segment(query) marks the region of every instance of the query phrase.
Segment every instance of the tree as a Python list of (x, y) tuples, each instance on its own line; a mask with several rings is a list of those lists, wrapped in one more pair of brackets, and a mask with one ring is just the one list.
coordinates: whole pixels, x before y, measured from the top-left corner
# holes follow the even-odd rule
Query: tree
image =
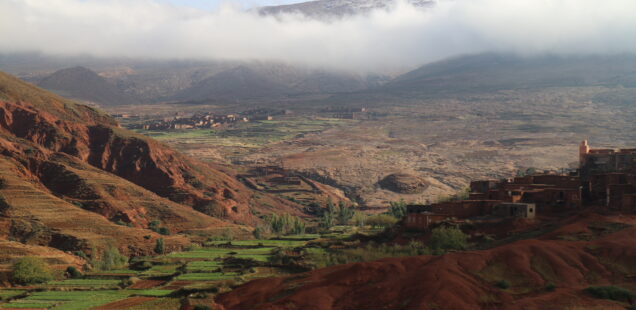
[(265, 228), (259, 225), (254, 229), (253, 234), (254, 238), (259, 239), (263, 239), (265, 235)]
[(339, 204), (338, 211), (337, 215), (339, 224), (342, 225), (347, 225), (348, 223), (353, 217), (355, 211), (353, 207), (349, 207), (347, 206), (341, 201)]
[(156, 243), (154, 251), (158, 254), (164, 254), (165, 252), (165, 243), (163, 238), (160, 238), (156, 240)]
[(400, 201), (396, 202), (390, 202), (390, 204), (389, 213), (393, 216), (398, 219), (403, 219), (406, 215), (406, 208), (407, 204), (402, 198)]
[(271, 231), (279, 235), (286, 234), (304, 234), (305, 230), (305, 224), (303, 220), (299, 217), (288, 214), (279, 215), (273, 214), (268, 218), (268, 223)]
[(436, 250), (461, 250), (466, 248), (467, 244), (467, 235), (462, 232), (459, 228), (455, 227), (445, 227), (441, 226), (443, 227), (438, 227), (432, 230), (430, 241), (431, 247)]
[(91, 256), (92, 254), (93, 259), (92, 263), (97, 269), (102, 270), (110, 270), (120, 268), (124, 266), (128, 263), (128, 257), (122, 255), (116, 247), (111, 246), (111, 247), (105, 250), (104, 251), (100, 260), (98, 260), (94, 257), (98, 251), (93, 250)]
[(15, 283), (24, 285), (48, 282), (53, 279), (49, 266), (41, 259), (36, 257), (23, 257), (14, 264), (12, 270), (12, 278)]

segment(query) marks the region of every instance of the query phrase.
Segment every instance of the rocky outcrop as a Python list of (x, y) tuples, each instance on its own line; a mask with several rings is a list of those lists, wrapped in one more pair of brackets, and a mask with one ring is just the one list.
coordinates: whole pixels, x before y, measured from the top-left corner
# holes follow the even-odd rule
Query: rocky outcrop
[(416, 176), (404, 173), (394, 173), (396, 174), (391, 174), (382, 179), (378, 184), (383, 188), (397, 193), (404, 194), (415, 194), (423, 192), (429, 185), (428, 182)]

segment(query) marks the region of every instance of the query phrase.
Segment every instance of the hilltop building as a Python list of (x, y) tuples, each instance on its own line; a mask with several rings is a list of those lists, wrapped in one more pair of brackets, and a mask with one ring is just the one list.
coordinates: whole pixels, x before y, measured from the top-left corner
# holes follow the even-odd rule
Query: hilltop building
[(587, 141), (583, 141), (579, 147), (580, 167), (579, 171), (582, 181), (583, 191), (583, 195), (586, 201), (590, 204), (607, 206), (609, 209), (627, 212), (632, 212), (636, 211), (636, 149), (591, 149)]
[(443, 202), (427, 205), (411, 205), (407, 207), (406, 227), (412, 229), (427, 229), (433, 224), (454, 219), (471, 219), (490, 218), (501, 219), (516, 218), (533, 219), (538, 214), (558, 214), (563, 212), (580, 210), (585, 205), (604, 206), (611, 210), (629, 213), (636, 212), (636, 149), (592, 149), (586, 140), (580, 144), (579, 158), (581, 167), (575, 173), (565, 174), (550, 173), (531, 175), (499, 180), (480, 180), (471, 182), (469, 198), (465, 200)]

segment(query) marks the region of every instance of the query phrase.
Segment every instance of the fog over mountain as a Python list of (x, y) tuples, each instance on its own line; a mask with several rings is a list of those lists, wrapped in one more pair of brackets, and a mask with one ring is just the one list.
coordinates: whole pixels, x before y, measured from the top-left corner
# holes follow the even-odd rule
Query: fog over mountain
[[(523, 0), (441, 0), (430, 6), (413, 6), (411, 2), (399, 1), (374, 9), (338, 19), (311, 18), (300, 12), (264, 15), (255, 10), (247, 10), (227, 4), (215, 11), (206, 11), (190, 7), (169, 5), (157, 0), (55, 0), (47, 1), (25, 0), (0, 0), (0, 53), (36, 51), (54, 55), (90, 55), (100, 57), (145, 57), (163, 59), (198, 59), (283, 61), (288, 63), (360, 71), (405, 71), (426, 63), (456, 55), (490, 51), (511, 52), (527, 55), (546, 53), (565, 54), (636, 53), (636, 21), (633, 17), (636, 3), (630, 0), (561, 0), (545, 1)], [(316, 3), (334, 2), (323, 0)]]

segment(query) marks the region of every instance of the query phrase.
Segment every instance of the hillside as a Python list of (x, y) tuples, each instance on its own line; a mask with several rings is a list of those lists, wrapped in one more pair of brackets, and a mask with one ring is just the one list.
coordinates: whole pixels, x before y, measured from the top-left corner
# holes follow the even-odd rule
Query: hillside
[(102, 106), (106, 106), (136, 104), (140, 103), (137, 99), (123, 92), (104, 78), (100, 76), (96, 73), (84, 67), (73, 67), (57, 71), (41, 80), (38, 84), (41, 87), (57, 93), (63, 96), (80, 100), (96, 103)]
[[(247, 229), (233, 223), (254, 224), (261, 220), (253, 214), (271, 212), (272, 206), (280, 211), (297, 214), (299, 207), (292, 203), (265, 194), (256, 195), (236, 179), (230, 169), (213, 166), (190, 159), (151, 139), (120, 129), (110, 117), (87, 106), (78, 104), (40, 89), (4, 73), (0, 73), (0, 198), (0, 239), (16, 240), (26, 244), (48, 246), (67, 251), (117, 246), (126, 253), (137, 255), (150, 253), (159, 234), (148, 229), (151, 222), (158, 221), (172, 232), (218, 233), (228, 229), (244, 234)], [(190, 243), (184, 235), (165, 237), (169, 248), (180, 248)], [(268, 209), (258, 209), (264, 204)]]
[[(463, 309), (625, 309), (615, 302), (593, 298), (582, 291), (592, 285), (618, 285), (633, 288), (634, 260), (636, 253), (636, 245), (633, 241), (633, 236), (636, 231), (636, 216), (602, 216), (590, 213), (564, 220), (560, 227), (535, 239), (522, 240), (488, 250), (451, 253), (439, 256), (422, 256), (384, 259), (378, 261), (334, 266), (302, 274), (274, 279), (255, 280), (217, 298), (217, 302), (227, 310), (246, 309)], [(506, 289), (497, 288), (497, 282), (506, 280), (511, 287)], [(615, 228), (600, 231), (591, 229), (599, 226)], [(555, 290), (545, 288), (551, 283), (555, 285)]]
[(636, 55), (590, 56), (572, 56), (568, 57), (547, 55), (527, 57), (490, 53), (457, 57), (425, 65), (417, 69), (402, 75), (377, 90), (377, 92), (400, 93), (451, 94), (463, 94), (472, 92), (485, 93), (499, 90), (516, 89), (535, 89), (553, 87), (611, 86), (636, 87)]

